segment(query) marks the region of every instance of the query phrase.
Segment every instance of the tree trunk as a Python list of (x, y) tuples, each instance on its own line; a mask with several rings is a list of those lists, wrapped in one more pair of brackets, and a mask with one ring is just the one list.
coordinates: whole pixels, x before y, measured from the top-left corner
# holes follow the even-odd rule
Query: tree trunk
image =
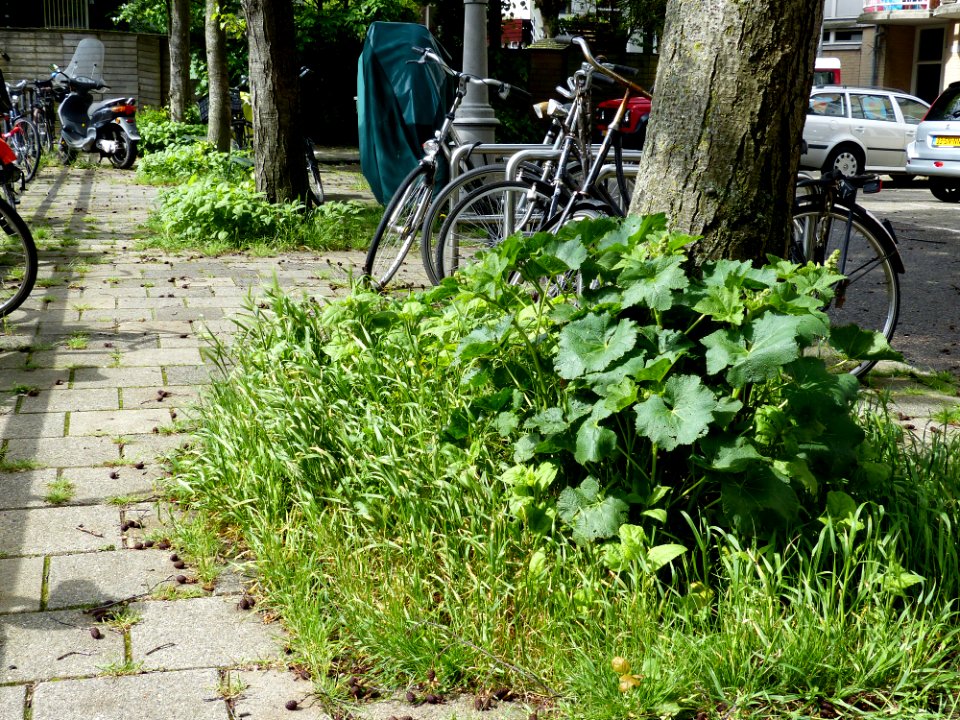
[(669, 0), (651, 116), (635, 194), (629, 211), (633, 214), (666, 213), (671, 228), (703, 237), (694, 250), (698, 262), (718, 258), (760, 259), (769, 253), (783, 257), (790, 236), (792, 203), (804, 119), (810, 90), (823, 3), (806, 0), (711, 0), (693, 4), (680, 0)]
[(303, 138), (299, 109), (299, 73), (295, 58), (294, 14), (291, 0), (244, 0), (249, 47), (250, 81), (253, 116), (253, 144), (255, 151), (255, 176), (257, 189), (266, 194), (271, 201), (286, 201), (306, 197), (306, 183)]
[(190, 0), (171, 0), (169, 30), (170, 75), (169, 100), (170, 117), (177, 122), (184, 122), (186, 110), (191, 101), (189, 84), (190, 68), (190, 51), (189, 36), (190, 14)]
[(205, 31), (209, 100), (208, 134), (207, 140), (223, 153), (230, 149), (231, 132), (231, 104), (229, 90), (229, 83), (226, 64), (225, 34), (220, 25), (219, 14), (220, 10), (218, 0), (205, 0)]

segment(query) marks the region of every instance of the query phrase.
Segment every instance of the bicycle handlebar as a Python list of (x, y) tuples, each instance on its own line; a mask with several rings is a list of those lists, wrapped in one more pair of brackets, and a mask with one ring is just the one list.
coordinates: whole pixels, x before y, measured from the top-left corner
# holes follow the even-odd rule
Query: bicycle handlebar
[(439, 66), (447, 74), (460, 79), (464, 79), (473, 84), (496, 87), (498, 95), (505, 100), (511, 92), (518, 92), (527, 97), (532, 97), (529, 93), (521, 88), (492, 78), (483, 78), (467, 73), (457, 71), (447, 65), (445, 61), (433, 51), (428, 48), (415, 47), (411, 48), (420, 55), (420, 59), (409, 61), (424, 65), (428, 59)]
[(602, 74), (614, 80), (625, 87), (639, 94), (652, 99), (651, 94), (645, 89), (623, 76), (617, 69), (623, 70), (623, 66), (619, 66), (614, 64), (605, 64), (601, 63), (593, 56), (585, 39), (581, 37), (573, 37), (572, 42), (580, 47), (587, 62), (596, 70)]

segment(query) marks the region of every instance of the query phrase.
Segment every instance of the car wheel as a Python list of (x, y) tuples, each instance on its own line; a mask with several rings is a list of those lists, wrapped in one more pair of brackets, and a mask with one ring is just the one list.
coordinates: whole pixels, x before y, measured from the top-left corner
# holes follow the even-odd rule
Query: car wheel
[(862, 151), (857, 147), (853, 145), (841, 145), (834, 149), (829, 156), (823, 167), (823, 172), (829, 172), (835, 170), (848, 177), (862, 174), (864, 169), (864, 156)]
[(930, 189), (935, 198), (943, 202), (954, 203), (960, 202), (960, 179), (948, 178), (938, 178), (932, 177), (930, 180)]

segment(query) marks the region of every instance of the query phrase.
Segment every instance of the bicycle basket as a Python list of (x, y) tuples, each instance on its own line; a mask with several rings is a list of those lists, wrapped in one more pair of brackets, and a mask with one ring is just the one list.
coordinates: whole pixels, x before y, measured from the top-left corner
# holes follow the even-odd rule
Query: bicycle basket
[[(235, 118), (242, 114), (242, 101), (239, 89), (230, 89), (231, 111), (231, 116)], [(197, 99), (196, 102), (200, 117), (200, 121), (204, 123), (208, 122), (209, 112), (209, 95)]]

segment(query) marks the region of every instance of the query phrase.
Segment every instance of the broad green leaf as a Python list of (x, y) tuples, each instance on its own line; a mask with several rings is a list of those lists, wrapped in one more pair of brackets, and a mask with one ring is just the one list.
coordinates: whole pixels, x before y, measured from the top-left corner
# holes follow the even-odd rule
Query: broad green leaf
[(623, 501), (613, 497), (603, 497), (600, 493), (597, 481), (589, 476), (579, 488), (567, 487), (562, 491), (558, 500), (558, 510), (560, 518), (571, 527), (575, 541), (580, 544), (614, 536), (626, 519), (628, 507)]
[(924, 577), (915, 573), (908, 571), (895, 559), (891, 559), (887, 570), (877, 576), (880, 586), (885, 590), (894, 594), (902, 595), (906, 589), (925, 581)]
[(638, 398), (638, 391), (636, 383), (631, 378), (625, 378), (617, 383), (604, 386), (596, 389), (598, 393), (603, 399), (602, 403), (607, 410), (611, 413), (617, 413), (634, 404)]
[(592, 415), (583, 422), (577, 432), (575, 460), (582, 465), (592, 462), (597, 462), (611, 455), (617, 449), (617, 434), (609, 428), (603, 427), (600, 423), (600, 419)]
[(531, 556), (528, 565), (528, 573), (531, 577), (536, 578), (542, 577), (545, 573), (546, 569), (546, 553), (542, 550), (536, 550)]
[(647, 557), (648, 571), (656, 571), (687, 551), (687, 548), (678, 544), (662, 544), (650, 548), (647, 552)]
[(806, 491), (812, 495), (816, 495), (819, 487), (819, 483), (817, 479), (810, 470), (809, 466), (803, 458), (795, 457), (788, 460), (777, 460), (773, 463), (775, 470), (785, 477), (798, 482)]
[(829, 491), (827, 495), (826, 514), (831, 518), (838, 520), (846, 519), (854, 516), (857, 509), (857, 505), (854, 499), (846, 493), (841, 491)]
[(524, 423), (524, 428), (530, 430), (537, 430), (544, 435), (548, 435), (560, 433), (567, 429), (569, 426), (562, 410), (557, 407), (553, 407), (539, 413), (528, 419)]
[(630, 215), (617, 228), (608, 232), (601, 240), (598, 245), (598, 249), (602, 251), (608, 251), (615, 248), (627, 248), (633, 242), (647, 238), (652, 233), (666, 230), (666, 215), (660, 214), (641, 216)]
[(724, 513), (730, 521), (744, 531), (756, 532), (771, 520), (775, 518), (780, 525), (792, 523), (799, 513), (800, 503), (793, 489), (770, 472), (751, 472), (742, 477), (725, 479), (721, 487), (721, 502)]
[(666, 450), (671, 450), (680, 445), (688, 445), (706, 434), (718, 403), (712, 391), (702, 385), (699, 376), (685, 375), (671, 377), (666, 382), (663, 395), (654, 395), (635, 406), (637, 431)]
[(514, 445), (514, 462), (521, 463), (530, 460), (534, 455), (538, 446), (543, 438), (536, 434), (527, 434), (518, 439)]
[[(558, 272), (569, 270), (579, 270), (581, 266), (588, 256), (588, 252), (583, 242), (579, 237), (561, 242), (555, 241), (547, 244), (544, 248), (544, 254), (555, 258), (559, 261)], [(540, 262), (544, 261), (541, 257)]]
[(662, 523), (666, 523), (667, 519), (667, 511), (661, 508), (655, 508), (642, 511), (641, 515), (651, 518)]
[(614, 321), (608, 314), (592, 314), (566, 325), (560, 333), (555, 364), (556, 370), (561, 377), (571, 379), (582, 376), (585, 372), (600, 372), (630, 351), (635, 346), (637, 334), (636, 324), (629, 320)]
[(503, 437), (507, 437), (515, 431), (519, 424), (519, 419), (515, 412), (502, 412), (497, 415), (494, 425), (498, 433)]
[(674, 290), (681, 290), (687, 287), (689, 281), (682, 265), (684, 258), (677, 256), (657, 257), (646, 261), (631, 263), (625, 266), (619, 277), (619, 283), (624, 288), (622, 306), (626, 308), (641, 304), (653, 310), (662, 311), (668, 310), (674, 303)]
[(902, 355), (892, 349), (886, 339), (882, 334), (868, 330), (864, 330), (854, 325), (831, 327), (830, 344), (848, 358), (860, 360), (903, 360)]
[(745, 316), (746, 304), (739, 288), (729, 288), (722, 285), (707, 286), (699, 293), (700, 297), (693, 306), (694, 311), (713, 318), (717, 321), (738, 326), (743, 323)]
[(796, 316), (782, 315), (769, 312), (745, 325), (742, 333), (730, 329), (718, 330), (701, 341), (707, 349), (707, 369), (712, 375), (728, 367), (725, 379), (737, 388), (746, 384), (771, 378), (785, 365), (799, 356), (799, 346), (796, 339), (799, 328), (803, 321)]

